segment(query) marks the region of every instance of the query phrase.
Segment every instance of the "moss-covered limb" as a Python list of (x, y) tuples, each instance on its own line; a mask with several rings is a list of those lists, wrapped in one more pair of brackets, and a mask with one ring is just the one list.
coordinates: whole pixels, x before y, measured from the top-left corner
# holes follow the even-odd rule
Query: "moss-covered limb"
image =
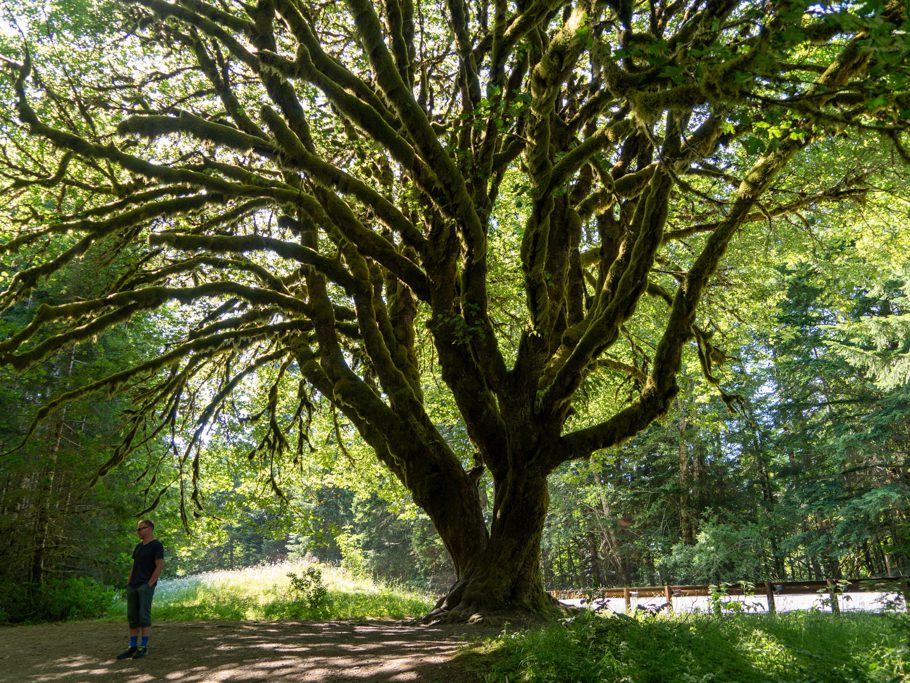
[(53, 336), (26, 350), (17, 352), (47, 321), (55, 319), (60, 307), (44, 305), (39, 307), (31, 323), (22, 330), (0, 344), (0, 363), (9, 365), (18, 370), (25, 369), (74, 341), (92, 337), (102, 331), (132, 317), (141, 307), (135, 302), (129, 302), (106, 314), (100, 315), (79, 327), (71, 327), (64, 333)]
[[(590, 303), (588, 288), (589, 283), (595, 282), (593, 279), (589, 280), (581, 261), (581, 254), (578, 246), (582, 241), (581, 237), (570, 244), (568, 248), (568, 260), (566, 294), (566, 320), (565, 327), (570, 328), (581, 321)], [(578, 226), (578, 232), (581, 233), (583, 222), (576, 212), (570, 208), (573, 223)], [(551, 349), (555, 350), (558, 341), (554, 340)]]
[(377, 420), (382, 415), (360, 410), (357, 403), (344, 400), (355, 386), (334, 380), (323, 362), (303, 361), (300, 368), (308, 380), (324, 395), (335, 396), (337, 405), (375, 452), (377, 457), (402, 483), (410, 492), (415, 502), (427, 512), (440, 535), (453, 561), (457, 575), (462, 575), (486, 546), (488, 537), (475, 484), (467, 475), (455, 456), (430, 424), (411, 420), (399, 420), (391, 413), (388, 420)]
[(260, 60), (292, 77), (305, 79), (318, 88), (339, 111), (348, 120), (367, 133), (368, 137), (385, 147), (420, 186), (427, 188), (430, 195), (442, 193), (443, 186), (432, 171), (417, 154), (409, 142), (399, 135), (400, 126), (395, 117), (381, 102), (375, 102), (375, 95), (366, 98), (358, 94), (352, 94), (351, 88), (342, 86), (317, 69), (312, 56), (305, 48), (298, 50), (296, 62), (292, 62), (281, 56), (265, 52), (260, 52)]
[[(174, 18), (196, 28), (204, 34), (216, 39), (228, 49), (230, 53), (255, 71), (258, 64), (256, 56), (247, 49), (231, 32), (234, 28), (227, 24), (228, 28), (219, 25), (218, 21), (226, 21), (224, 12), (217, 20), (213, 20), (205, 15), (218, 11), (208, 3), (201, 2), (195, 3), (182, 2), (178, 5), (161, 0), (127, 0), (128, 2), (146, 7), (161, 19)], [(236, 28), (246, 37), (250, 37), (255, 29), (251, 22), (244, 22)], [(198, 7), (190, 7), (191, 3)]]
[(381, 24), (369, 0), (347, 0), (366, 53), (374, 69), (378, 84), (394, 107), (403, 125), (428, 166), (441, 181), (442, 198), (448, 200), (440, 204), (446, 214), (456, 219), (464, 236), (468, 260), (484, 259), (486, 255), (486, 239), (484, 227), (471, 199), (465, 180), (451, 157), (441, 145), (426, 115), (398, 74), (383, 38)]
[(40, 280), (62, 268), (65, 264), (88, 251), (95, 241), (93, 234), (84, 237), (75, 244), (56, 257), (37, 266), (16, 272), (6, 290), (0, 293), (0, 311), (11, 305), (17, 300), (28, 294)]
[(488, 177), (494, 179), (489, 186), (489, 205), (493, 204), (499, 189), (502, 178), (515, 161), (525, 151), (526, 142), (522, 137), (514, 135), (499, 139), (498, 147), (492, 156), (490, 161)]
[(255, 20), (257, 29), (253, 37), (253, 43), (257, 47), (260, 64), (258, 70), (259, 76), (270, 98), (283, 114), (289, 128), (307, 150), (313, 151), (315, 147), (309, 126), (308, 115), (304, 110), (302, 102), (290, 80), (272, 68), (278, 50), (274, 33), (274, 23), (276, 19), (274, 4), (270, 2), (260, 2), (251, 13)]
[(355, 425), (362, 436), (375, 450), (380, 460), (409, 488), (409, 480), (405, 461), (395, 451), (396, 444), (400, 450), (405, 443), (425, 445), (419, 441), (419, 436), (406, 428), (404, 418), (391, 409), (373, 389), (349, 367), (334, 323), (333, 308), (323, 279), (318, 273), (310, 273), (307, 278), (318, 355), (318, 360), (303, 365), (302, 371)]
[(111, 291), (122, 291), (128, 289), (134, 289), (154, 283), (165, 283), (173, 276), (196, 271), (201, 266), (209, 266), (213, 269), (230, 272), (243, 272), (248, 273), (258, 280), (265, 288), (290, 296), (291, 292), (283, 281), (267, 269), (245, 258), (226, 259), (203, 253), (154, 270), (138, 273), (124, 280), (113, 287)]
[[(366, 420), (361, 415), (351, 404), (333, 401), (333, 405), (337, 407), (355, 427), (359, 433), (374, 451), (378, 459), (402, 482), (407, 481), (403, 461), (392, 453), (389, 437), (382, 429)], [(301, 356), (298, 360), (299, 367), (306, 380), (322, 394), (331, 400), (335, 391), (335, 383), (321, 361)]]
[[(306, 306), (307, 314), (314, 327), (319, 366), (319, 370), (311, 369), (311, 373), (316, 380), (324, 376), (326, 395), (332, 402), (346, 413), (356, 414), (363, 425), (373, 425), (373, 429), (379, 429), (379, 424), (393, 429), (401, 426), (400, 419), (368, 384), (351, 369), (340, 338), (335, 316), (335, 307), (329, 294), (326, 277), (317, 269), (308, 266), (305, 271), (308, 299)], [(314, 248), (319, 244), (315, 226), (301, 221), (301, 244), (308, 248)], [(356, 291), (361, 292), (369, 283), (359, 282)], [(324, 225), (331, 228), (331, 221), (325, 220)]]
[(571, 14), (550, 41), (540, 59), (531, 71), (531, 119), (529, 123), (529, 135), (531, 144), (528, 155), (528, 164), (539, 197), (547, 189), (553, 166), (551, 146), (555, 112), (554, 106), (563, 82), (574, 67), (583, 50), (591, 29), (591, 24), (595, 19), (592, 8), (582, 4), (574, 8)]
[(204, 234), (208, 231), (213, 230), (223, 233), (237, 229), (240, 224), (247, 219), (254, 217), (259, 212), (273, 207), (274, 203), (269, 197), (259, 197), (248, 200), (235, 202), (222, 212), (207, 213), (202, 219), (195, 222), (191, 229), (193, 233)]
[(465, 336), (471, 333), (465, 326), (465, 320), (456, 314), (434, 314), (430, 324), (442, 374), (464, 419), (470, 437), (481, 453), (485, 463), (492, 472), (503, 472), (507, 464), (508, 443), (506, 426), (500, 413), (499, 402), (478, 367)]
[[(486, 334), (484, 323), (469, 328), (463, 311), (462, 290), (458, 275), (460, 251), (457, 238), (449, 221), (437, 216), (431, 231), (424, 260), (431, 285), (431, 318), (429, 323), (444, 379), (452, 391), (456, 402), (465, 419), (470, 436), (482, 451), (493, 457), (505, 457), (505, 430), (498, 412), (497, 401), (489, 387), (498, 383), (496, 370), (490, 367), (489, 363), (497, 363), (496, 356), (478, 360), (470, 346), (481, 341), (473, 337)], [(478, 308), (471, 313), (472, 317), (487, 316), (486, 309)], [(496, 345), (494, 334), (485, 343)], [(482, 369), (477, 362), (485, 363)], [(485, 379), (485, 371), (490, 379)]]
[[(118, 202), (98, 210), (85, 211), (59, 221), (49, 221), (45, 228), (32, 234), (42, 235), (57, 234), (84, 233), (96, 239), (109, 235), (117, 230), (143, 224), (164, 216), (179, 216), (194, 212), (209, 205), (222, 203), (225, 199), (222, 195), (195, 193), (189, 196), (183, 196), (170, 199), (161, 199), (159, 193), (142, 193), (136, 202), (141, 206), (128, 210), (129, 202)], [(0, 253), (14, 251), (24, 244), (33, 241), (30, 236), (18, 237), (0, 245)], [(96, 215), (115, 214), (101, 220), (92, 220)]]
[(634, 123), (626, 117), (615, 121), (611, 121), (600, 128), (565, 154), (553, 167), (551, 172), (550, 187), (555, 189), (562, 186), (569, 178), (573, 174), (595, 154), (603, 150), (606, 145), (616, 145), (624, 139), (631, 131)]
[[(334, 81), (316, 69), (310, 54), (306, 50), (298, 51), (297, 62), (286, 64), (288, 71), (308, 80), (321, 91), (344, 116), (365, 132), (372, 139), (382, 145), (403, 168), (419, 187), (423, 189), (428, 197), (444, 200), (446, 196), (445, 185), (431, 168), (419, 156), (413, 146), (397, 132), (398, 125), (393, 115), (387, 112), (382, 112), (367, 100), (352, 94), (339, 83)], [(262, 55), (263, 59), (268, 58), (270, 63), (284, 60), (278, 56)]]
[[(376, 189), (327, 162), (295, 142), (283, 120), (269, 108), (264, 108), (262, 112), (265, 121), (273, 131), (279, 144), (291, 162), (301, 169), (312, 174), (312, 179), (327, 189), (349, 194), (371, 208), (385, 225), (398, 234), (413, 248), (420, 250), (425, 246), (425, 238), (409, 219), (391, 202)], [(371, 236), (366, 236), (381, 252), (394, 245), (371, 232)]]
[(171, 133), (180, 133), (242, 151), (252, 150), (270, 158), (275, 158), (276, 151), (272, 143), (266, 139), (251, 135), (232, 126), (209, 121), (185, 111), (180, 111), (176, 116), (146, 115), (128, 117), (118, 124), (117, 129), (120, 134), (136, 134), (144, 137), (155, 138)]
[(414, 55), (413, 39), (414, 35), (413, 12), (413, 2), (399, 2), (399, 0), (387, 0), (386, 5), (386, 14), (395, 62), (402, 79), (409, 87), (413, 89), (414, 79), (413, 65)]
[(217, 50), (214, 58), (209, 54), (208, 50), (201, 37), (197, 34), (188, 41), (188, 45), (193, 51), (198, 65), (213, 86), (226, 111), (239, 129), (252, 137), (266, 139), (265, 133), (249, 116), (235, 94), (229, 79), (229, 67), (221, 52)]
[(461, 291), (463, 298), (462, 315), (468, 334), (468, 340), (478, 369), (482, 375), (485, 383), (498, 395), (508, 391), (508, 369), (498, 343), (498, 337), (489, 313), (489, 304), (486, 285), (490, 273), (486, 261), (464, 263)]
[(26, 60), (24, 68), (16, 85), (17, 99), (17, 107), (21, 120), (27, 124), (32, 133), (46, 138), (59, 147), (94, 160), (105, 160), (138, 174), (173, 184), (187, 184), (212, 191), (238, 196), (252, 196), (268, 193), (279, 201), (292, 202), (296, 200), (298, 194), (295, 190), (276, 185), (269, 189), (252, 185), (232, 183), (208, 174), (186, 168), (175, 168), (152, 163), (133, 155), (124, 152), (112, 144), (104, 145), (93, 143), (84, 138), (48, 125), (42, 122), (28, 102), (24, 88), (24, 81), (30, 69), (30, 61)]
[[(361, 334), (360, 338), (372, 359), (368, 344), (381, 342), (386, 353), (381, 352), (380, 359), (382, 363), (388, 362), (391, 366), (380, 372), (377, 367), (377, 373), (394, 409), (397, 402), (407, 402), (402, 411), (414, 411), (409, 402), (416, 402), (423, 413), (423, 394), (420, 374), (413, 345), (415, 337), (413, 325), (416, 314), (416, 302), (409, 289), (375, 263), (364, 262), (370, 272), (371, 289), (369, 301), (364, 300), (362, 309), (355, 304)], [(374, 339), (364, 332), (365, 314), (378, 334)], [(392, 381), (383, 383), (383, 376), (387, 377)], [(397, 312), (399, 319), (393, 317)]]
[(678, 390), (675, 375), (659, 388), (655, 385), (653, 375), (650, 375), (642, 392), (637, 400), (602, 423), (564, 435), (560, 440), (559, 445), (548, 454), (551, 466), (555, 467), (570, 460), (585, 458), (597, 450), (618, 445), (644, 429), (668, 410)]
[[(701, 84), (692, 83), (676, 84), (667, 74), (663, 64), (646, 68), (634, 68), (632, 59), (625, 57), (624, 67), (610, 58), (607, 50), (605, 59), (599, 59), (597, 63), (603, 75), (606, 88), (614, 97), (626, 98), (635, 103), (637, 112), (645, 121), (666, 108), (688, 109), (697, 104), (708, 100), (715, 101), (712, 95), (720, 95), (713, 89), (703, 89)], [(687, 11), (677, 30), (664, 41), (660, 38), (660, 44), (671, 57), (670, 66), (682, 66), (690, 63), (689, 52), (706, 50), (721, 34), (726, 28), (726, 19), (741, 4), (734, 0), (724, 0), (711, 3), (703, 9), (695, 11)], [(621, 38), (623, 49), (636, 50), (635, 38), (657, 46), (658, 37), (646, 34), (635, 34), (631, 31), (625, 31)]]
[[(791, 138), (782, 143), (775, 151), (761, 158), (746, 175), (737, 191), (737, 200), (724, 221), (712, 232), (704, 249), (690, 271), (683, 286), (678, 290), (674, 303), (674, 315), (677, 329), (684, 316), (693, 314), (699, 297), (735, 231), (753, 215), (752, 210), (778, 173), (794, 155), (808, 143), (810, 139), (808, 135), (802, 140)], [(809, 90), (810, 94), (821, 92), (821, 98), (829, 97), (833, 89), (844, 84), (864, 71), (869, 62), (869, 54), (864, 48), (865, 36), (861, 35), (850, 42), (832, 62), (828, 69)]]
[(219, 161), (212, 157), (204, 157), (201, 163), (185, 167), (189, 170), (207, 173), (210, 177), (215, 175), (213, 171), (227, 179), (235, 180), (236, 197), (270, 198), (279, 203), (285, 203), (300, 195), (299, 183), (293, 184), (279, 180), (276, 173), (258, 169), (256, 173), (236, 164)]
[(466, 115), (471, 116), (481, 100), (481, 88), (477, 65), (474, 58), (472, 40), (470, 35), (468, 9), (464, 0), (447, 0), (447, 5), (452, 28), (454, 33), (456, 50), (459, 57), (460, 85), (463, 95), (462, 107)]
[(254, 29), (253, 23), (243, 16), (237, 14), (233, 14), (218, 8), (210, 3), (199, 0), (177, 0), (177, 4), (181, 5), (196, 14), (241, 35), (250, 35)]
[[(399, 410), (391, 411), (363, 381), (352, 375), (332, 346), (334, 330), (320, 320), (317, 325), (321, 357), (319, 363), (308, 363), (303, 366), (304, 374), (343, 411), (367, 442), (375, 449), (377, 456), (399, 479), (411, 493), (416, 503), (426, 511), (439, 531), (455, 565), (457, 574), (463, 572), (486, 544), (487, 536), (476, 488), (452, 452), (428, 418), (419, 402), (405, 395), (394, 399)], [(321, 296), (314, 306), (314, 319), (329, 315)], [(318, 282), (310, 280), (311, 289), (318, 289)]]
[(644, 201), (639, 203), (634, 222), (638, 226), (627, 264), (617, 281), (612, 295), (603, 299), (597, 309), (592, 312), (589, 324), (576, 345), (555, 374), (554, 379), (546, 389), (540, 403), (542, 410), (547, 413), (560, 410), (571, 398), (590, 363), (604, 350), (612, 345), (618, 337), (621, 325), (632, 315), (639, 299), (647, 288), (647, 276), (654, 262), (668, 212), (668, 200), (672, 182), (668, 174), (659, 172), (655, 174), (650, 185), (650, 190)]
[[(808, 143), (808, 137), (804, 140), (788, 139), (774, 151), (760, 159), (746, 175), (737, 191), (737, 197), (726, 218), (708, 237), (706, 244), (674, 296), (669, 318), (655, 354), (651, 375), (638, 401), (603, 423), (565, 436), (562, 441), (564, 458), (584, 457), (594, 450), (611, 446), (635, 433), (666, 410), (677, 390), (676, 375), (680, 366), (683, 346), (692, 338), (696, 308), (732, 237), (753, 212), (754, 208), (779, 172), (796, 153)], [(841, 84), (862, 73), (868, 64), (868, 54), (862, 50), (863, 35), (849, 43), (810, 90), (827, 90), (831, 85)]]
[(566, 435), (562, 440), (563, 459), (584, 457), (595, 450), (612, 446), (633, 435), (669, 408), (670, 403), (677, 390), (676, 377), (681, 361), (682, 348), (691, 337), (696, 306), (730, 239), (773, 178), (801, 145), (794, 143), (760, 160), (740, 186), (738, 199), (730, 211), (723, 227), (710, 235), (707, 244), (683, 283), (675, 294), (670, 316), (660, 343), (654, 357), (654, 365), (645, 388), (637, 401), (601, 424)]
[[(869, 192), (871, 188), (863, 187), (842, 187), (838, 186), (807, 195), (786, 203), (771, 207), (764, 207), (760, 210), (749, 213), (743, 220), (743, 224), (765, 221), (769, 219), (792, 214), (802, 209), (829, 202), (837, 203), (853, 200), (860, 202)], [(697, 234), (711, 232), (723, 226), (725, 221), (713, 221), (667, 231), (663, 238), (665, 242), (675, 240), (681, 240)]]
[(213, 236), (160, 232), (150, 235), (149, 240), (151, 244), (166, 244), (172, 247), (187, 250), (206, 250), (210, 252), (237, 253), (262, 250), (271, 252), (290, 260), (315, 267), (345, 289), (354, 290), (358, 285), (349, 272), (343, 268), (337, 260), (325, 257), (314, 250), (295, 243), (259, 235), (233, 236)]
[(176, 185), (160, 185), (147, 189), (137, 189), (125, 192), (109, 203), (95, 206), (75, 212), (68, 218), (72, 220), (81, 220), (119, 213), (131, 206), (148, 204), (164, 197), (173, 196), (177, 197), (193, 195), (198, 192), (197, 188), (184, 184)]
[[(259, 355), (252, 361), (224, 381), (209, 402), (203, 407), (195, 421), (195, 427), (184, 451), (187, 455), (199, 442), (203, 434), (217, 417), (218, 413), (239, 384), (246, 378), (266, 366), (278, 361), (285, 361), (282, 365), (282, 374), (291, 358), (287, 349), (282, 348), (275, 351)], [(275, 427), (275, 408), (274, 397), (270, 391), (268, 408), (270, 415), (270, 426)], [(194, 488), (196, 476), (194, 472)]]
[[(299, 313), (306, 313), (306, 305), (295, 297), (264, 289), (231, 282), (214, 282), (186, 288), (150, 287), (115, 293), (102, 298), (54, 306), (43, 305), (38, 308), (31, 323), (18, 333), (0, 344), (0, 362), (9, 363), (18, 369), (40, 360), (69, 342), (87, 338), (104, 329), (127, 319), (138, 311), (154, 309), (167, 301), (192, 302), (201, 298), (229, 296), (233, 295), (253, 304), (272, 305)], [(61, 320), (77, 320), (85, 316), (95, 316), (92, 321), (48, 340), (27, 351), (16, 354), (17, 350), (41, 328), (49, 322)]]
[(148, 204), (101, 221), (83, 220), (61, 223), (47, 228), (44, 232), (50, 234), (56, 233), (63, 234), (70, 232), (88, 232), (85, 236), (56, 257), (36, 266), (19, 271), (15, 274), (6, 290), (0, 294), (0, 309), (4, 308), (21, 296), (28, 293), (41, 279), (59, 270), (72, 260), (86, 253), (98, 239), (111, 234), (118, 230), (147, 222), (155, 218), (168, 215), (180, 215), (201, 208), (210, 203), (217, 202), (222, 198), (213, 194), (170, 199)]
[(740, 4), (737, 0), (719, 0), (708, 4), (704, 7), (693, 11), (687, 8), (683, 21), (680, 26), (667, 40), (669, 52), (687, 51), (693, 47), (703, 47), (713, 42), (724, 27), (724, 22)]
[[(516, 15), (512, 17), (503, 33), (501, 40), (502, 50), (509, 53), (518, 42), (527, 36), (531, 31), (547, 25), (549, 20), (559, 11), (565, 7), (565, 3), (555, 0), (533, 0)], [(492, 47), (492, 38), (480, 41), (476, 49), (479, 53)]]
[(252, 330), (253, 337), (260, 332), (267, 334), (270, 329), (274, 329), (276, 336), (283, 336), (286, 332), (295, 331), (304, 332), (307, 327), (305, 323), (299, 319), (284, 323), (274, 323), (268, 322), (262, 326), (263, 321), (273, 321), (281, 318), (281, 311), (272, 307), (257, 307), (243, 311), (243, 307), (239, 306), (239, 300), (231, 299), (205, 317), (199, 325), (187, 333), (185, 341), (191, 341), (224, 333), (233, 333), (244, 334)]
[(420, 399), (419, 384), (416, 392), (408, 376), (396, 361), (397, 340), (391, 327), (385, 302), (382, 298), (382, 282), (378, 272), (353, 249), (344, 249), (343, 253), (352, 271), (363, 286), (363, 290), (354, 294), (353, 299), (364, 348), (391, 408), (397, 415), (413, 417), (415, 413), (422, 414), (424, 409)]
[[(480, 195), (480, 189), (486, 185), (485, 191), (478, 201), (485, 213), (494, 202), (501, 180), (498, 170), (494, 171), (497, 153), (501, 151), (504, 136), (501, 131), (509, 103), (514, 103), (518, 88), (510, 88), (506, 65), (509, 55), (504, 49), (502, 38), (506, 27), (507, 15), (507, 3), (503, 0), (494, 0), (493, 8), (492, 46), (486, 90), (486, 97), (490, 105), (485, 129), (477, 144), (474, 154), (475, 187), (474, 192), (475, 198)], [(523, 73), (527, 66), (527, 59), (518, 59), (514, 69)], [(476, 52), (470, 57), (476, 61)]]
[(347, 240), (358, 249), (361, 254), (375, 260), (411, 288), (415, 295), (423, 301), (429, 302), (431, 297), (427, 277), (423, 270), (406, 256), (391, 242), (375, 231), (368, 229), (359, 219), (349, 205), (331, 192), (325, 191), (322, 197), (327, 215), (331, 216), (332, 224), (336, 226)]
[(46, 187), (52, 187), (58, 184), (66, 175), (69, 164), (73, 157), (72, 152), (66, 152), (60, 159), (56, 169), (53, 174), (45, 177), (23, 178), (15, 178), (7, 189), (14, 190), (35, 185)]
[(550, 215), (555, 206), (552, 195), (555, 188), (553, 183), (554, 153), (560, 150), (560, 146), (554, 145), (555, 103), (563, 82), (581, 55), (593, 21), (593, 8), (583, 4), (575, 7), (565, 23), (557, 32), (531, 73), (531, 111), (528, 129), (529, 144), (526, 157), (533, 186), (534, 206), (523, 235), (521, 247), (521, 258), (528, 296), (528, 304), (534, 326), (542, 332), (549, 329), (555, 312), (550, 300), (546, 279), (551, 219)]
[(410, 289), (403, 285), (396, 279), (386, 276), (383, 283), (388, 303), (388, 324), (395, 341), (392, 347), (395, 362), (404, 374), (416, 397), (422, 402), (423, 398), (421, 374), (416, 352), (417, 336), (415, 330), (415, 323), (418, 311), (417, 302)]
[(325, 53), (319, 38), (295, 2), (288, 0), (275, 0), (276, 9), (287, 22), (294, 36), (301, 46), (298, 52), (298, 66), (303, 59), (308, 67), (306, 72), (318, 73), (322, 81), (329, 82), (340, 90), (351, 93), (353, 98), (359, 101), (375, 115), (380, 117), (387, 125), (394, 125), (395, 119), (388, 107), (376, 93), (371, 85), (359, 78), (336, 59)]

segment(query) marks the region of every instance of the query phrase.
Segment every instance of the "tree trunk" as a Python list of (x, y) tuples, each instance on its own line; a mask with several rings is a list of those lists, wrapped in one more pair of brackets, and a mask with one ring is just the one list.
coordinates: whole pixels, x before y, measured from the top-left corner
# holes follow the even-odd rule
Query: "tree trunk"
[(546, 475), (541, 472), (510, 472), (504, 481), (497, 482), (491, 531), (486, 547), (476, 555), (459, 576), (447, 595), (442, 598), (426, 620), (469, 621), (500, 619), (540, 619), (559, 614), (558, 602), (544, 591), (540, 562), (540, 550), (548, 499)]
[[(43, 469), (36, 500), (37, 509), (34, 530), (34, 544), (32, 554), (30, 576), (33, 583), (40, 585), (44, 583), (46, 558), (48, 546), (50, 540), (52, 499), (57, 472), (59, 458), (62, 447), (64, 430), (66, 426), (67, 404), (60, 409), (57, 421), (53, 441), (48, 460)], [(68, 362), (63, 376), (68, 378), (72, 376), (75, 359), (75, 347), (71, 347), (69, 354)]]

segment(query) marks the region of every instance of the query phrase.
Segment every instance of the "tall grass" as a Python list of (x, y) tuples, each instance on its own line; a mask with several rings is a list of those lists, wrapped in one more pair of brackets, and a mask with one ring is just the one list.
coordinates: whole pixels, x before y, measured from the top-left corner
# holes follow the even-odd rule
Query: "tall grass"
[(623, 617), (582, 616), (567, 624), (513, 634), (505, 634), (488, 642), (482, 649), (487, 682), (527, 681), (655, 683), (662, 682), (797, 683), (852, 683), (856, 682), (895, 683), (910, 681), (910, 622), (901, 615), (849, 614), (839, 618), (826, 614), (790, 613), (778, 616), (750, 615), (715, 617), (691, 615), (640, 620)]
[(326, 591), (324, 597), (316, 602), (308, 600), (293, 588), (289, 574), (301, 575), (310, 565), (290, 562), (228, 571), (218, 571), (161, 581), (155, 595), (153, 613), (156, 620), (215, 621), (254, 620), (338, 620), (389, 618), (406, 618), (425, 614), (433, 607), (430, 598), (405, 588), (385, 584), (369, 579), (355, 577), (337, 568), (318, 566)]

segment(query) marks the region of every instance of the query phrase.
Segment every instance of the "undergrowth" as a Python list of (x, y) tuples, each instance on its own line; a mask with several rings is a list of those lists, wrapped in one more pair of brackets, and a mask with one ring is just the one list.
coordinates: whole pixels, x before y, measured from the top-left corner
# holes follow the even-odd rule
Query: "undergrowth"
[(657, 683), (661, 682), (700, 683), (860, 683), (898, 683), (910, 681), (910, 621), (906, 615), (849, 614), (839, 617), (801, 612), (779, 615), (736, 615), (719, 618), (702, 615), (634, 619), (622, 616), (602, 617), (587, 613), (561, 624), (540, 629), (498, 636), (482, 647), (484, 678), (489, 683), (548, 682)]
[(103, 617), (109, 613), (115, 601), (116, 590), (100, 583), (89, 577), (70, 577), (51, 580), (39, 586), (31, 584), (16, 584), (10, 581), (0, 580), (0, 623), (22, 623), (87, 619)]

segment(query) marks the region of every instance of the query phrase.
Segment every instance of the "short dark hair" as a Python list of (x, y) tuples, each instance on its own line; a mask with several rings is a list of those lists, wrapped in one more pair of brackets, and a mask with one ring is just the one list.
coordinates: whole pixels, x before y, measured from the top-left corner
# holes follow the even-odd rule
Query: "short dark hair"
[(140, 520), (139, 524), (143, 524), (148, 526), (153, 529), (154, 529), (154, 524), (155, 523), (150, 520)]

